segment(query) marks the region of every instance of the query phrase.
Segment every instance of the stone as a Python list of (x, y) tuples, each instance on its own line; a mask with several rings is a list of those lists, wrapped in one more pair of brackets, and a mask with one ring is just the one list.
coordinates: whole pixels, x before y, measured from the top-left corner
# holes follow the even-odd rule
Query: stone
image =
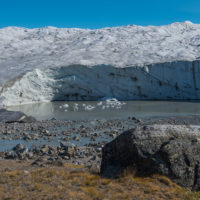
[(135, 117), (130, 118), (133, 120), (137, 120), (137, 118)]
[(73, 140), (77, 141), (81, 141), (80, 140), (78, 136), (74, 136), (73, 139)]
[(5, 159), (15, 159), (16, 158), (16, 154), (12, 153), (14, 152), (6, 151), (4, 155)]
[(200, 191), (200, 126), (170, 125), (148, 125), (144, 126), (139, 126), (125, 132), (109, 143), (104, 146), (102, 150), (101, 175), (105, 177), (115, 177), (120, 175), (125, 169), (132, 169), (136, 175), (143, 176), (157, 174), (168, 176), (171, 180), (184, 187), (195, 190)]
[(60, 156), (70, 158), (74, 156), (75, 150), (74, 146), (70, 145), (71, 144), (66, 144), (62, 142), (60, 142), (60, 145), (61, 149), (59, 150), (59, 154)]
[(23, 140), (27, 141), (32, 139), (30, 135), (25, 135), (23, 138)]
[(24, 147), (22, 144), (17, 144), (14, 148), (13, 146), (13, 151), (15, 151), (16, 152), (21, 150), (25, 148)]
[(74, 147), (72, 147), (68, 146), (66, 152), (66, 156), (71, 157), (73, 156), (75, 151)]
[(42, 153), (48, 153), (49, 149), (49, 146), (47, 145), (43, 145), (40, 150)]
[(28, 148), (24, 148), (20, 150), (19, 150), (16, 152), (19, 159), (21, 160), (25, 159), (28, 154)]
[(27, 123), (35, 122), (36, 120), (36, 119), (30, 116), (28, 116), (21, 112), (15, 111), (8, 111), (5, 109), (0, 109), (0, 122), (11, 123), (17, 122), (24, 123), (26, 122)]

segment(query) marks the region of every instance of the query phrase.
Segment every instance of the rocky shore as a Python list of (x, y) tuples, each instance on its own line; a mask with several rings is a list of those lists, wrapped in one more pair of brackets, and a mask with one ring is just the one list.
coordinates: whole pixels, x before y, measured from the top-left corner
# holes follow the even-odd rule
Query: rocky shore
[[(135, 136), (139, 134), (138, 129), (143, 135), (142, 129), (149, 139), (150, 140), (140, 140), (140, 146), (142, 149), (142, 145), (151, 152), (156, 149), (156, 145), (160, 147), (164, 145), (166, 141), (162, 142), (158, 136), (156, 140), (152, 140), (151, 135), (153, 134), (159, 136), (160, 132), (164, 128), (156, 129), (155, 131), (155, 127), (177, 127), (177, 130), (187, 130), (191, 133), (190, 128), (195, 127), (195, 132), (199, 131), (198, 125), (200, 124), (200, 116), (159, 117), (138, 119), (131, 115), (128, 119), (120, 120), (102, 120), (62, 121), (54, 119), (50, 120), (29, 122), (0, 122), (0, 161), (13, 160), (28, 161), (32, 167), (36, 166), (41, 167), (52, 165), (62, 166), (67, 163), (70, 163), (76, 165), (81, 165), (94, 171), (99, 172), (101, 167), (102, 174), (105, 174), (105, 166), (109, 166), (108, 161), (107, 148), (110, 148), (109, 145), (114, 143), (119, 140), (119, 144), (123, 146), (124, 142), (120, 140), (126, 132), (127, 130), (138, 130), (134, 132)], [(192, 178), (198, 175), (198, 161), (199, 163), (198, 151), (191, 151), (189, 157), (195, 162), (184, 163), (187, 165), (191, 165), (193, 166), (184, 168), (185, 172), (190, 169), (192, 169)], [(191, 146), (192, 140), (183, 140), (179, 138), (179, 145), (172, 146), (175, 151), (180, 150), (181, 157), (185, 152)], [(199, 186), (193, 178), (189, 185), (185, 184), (185, 186), (198, 190)], [(169, 165), (177, 166), (178, 171), (180, 171), (178, 166), (181, 166), (178, 159)], [(122, 153), (124, 159), (131, 153), (126, 149)], [(115, 157), (115, 161), (119, 164), (121, 155), (117, 153), (118, 157)], [(168, 176), (173, 179), (172, 175), (165, 173), (161, 173)], [(148, 158), (148, 162), (144, 161), (145, 163), (149, 163), (150, 166), (153, 166)], [(115, 150), (111, 150), (113, 156), (117, 149), (116, 147)], [(186, 179), (181, 179), (182, 183), (186, 183)], [(198, 142), (195, 148), (199, 148)], [(102, 158), (102, 147), (103, 149), (103, 161)], [(169, 136), (167, 141), (171, 141)], [(120, 148), (120, 152), (125, 149)], [(159, 140), (160, 146), (157, 145)], [(124, 144), (128, 147), (128, 143)], [(109, 162), (113, 162), (111, 158)], [(132, 134), (133, 131), (128, 131)], [(180, 180), (177, 183), (181, 184)], [(181, 144), (184, 142), (185, 146)], [(129, 137), (128, 141), (131, 141)]]
[(117, 137), (120, 133), (141, 123), (142, 121), (131, 116), (129, 119), (121, 120), (104, 120), (60, 121), (55, 119), (42, 121), (38, 121), (27, 123), (22, 123), (17, 121), (12, 123), (8, 122), (0, 122), (0, 155), (1, 159), (28, 160), (32, 160), (32, 165), (43, 166), (54, 164), (62, 165), (64, 163), (71, 163), (77, 165), (82, 165), (90, 168), (94, 167), (99, 170), (101, 162), (101, 155), (102, 147), (108, 142)]

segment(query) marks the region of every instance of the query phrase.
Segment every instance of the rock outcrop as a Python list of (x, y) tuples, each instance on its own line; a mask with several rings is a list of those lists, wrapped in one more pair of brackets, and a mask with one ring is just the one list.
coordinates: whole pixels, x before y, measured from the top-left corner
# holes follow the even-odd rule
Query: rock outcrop
[(10, 123), (15, 122), (25, 123), (26, 121), (26, 123), (35, 122), (36, 120), (36, 119), (30, 116), (28, 116), (21, 112), (13, 111), (8, 111), (5, 109), (0, 109), (0, 122)]
[(195, 190), (200, 190), (200, 126), (167, 125), (149, 125), (145, 126), (141, 126), (123, 133), (110, 143), (106, 144), (102, 151), (102, 155), (101, 172), (102, 176), (111, 177), (116, 177), (126, 169), (128, 168), (135, 171), (136, 175), (143, 176), (155, 174), (161, 174), (167, 176), (180, 185)]

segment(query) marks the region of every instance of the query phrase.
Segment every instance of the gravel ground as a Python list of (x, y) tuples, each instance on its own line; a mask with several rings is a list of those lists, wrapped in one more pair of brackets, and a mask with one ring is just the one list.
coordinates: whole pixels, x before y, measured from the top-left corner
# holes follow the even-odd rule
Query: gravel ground
[(126, 130), (133, 128), (136, 126), (146, 124), (169, 124), (200, 125), (200, 116), (195, 115), (191, 116), (167, 117), (159, 117), (138, 119), (134, 117), (130, 117), (127, 119), (121, 120), (96, 120), (74, 121), (61, 121), (52, 119), (52, 120), (41, 121), (30, 123), (0, 123), (0, 160), (28, 160), (32, 166), (38, 166), (57, 165), (61, 166), (65, 163), (71, 163), (77, 165), (82, 165), (95, 170), (99, 170), (101, 159), (101, 150), (104, 145)]

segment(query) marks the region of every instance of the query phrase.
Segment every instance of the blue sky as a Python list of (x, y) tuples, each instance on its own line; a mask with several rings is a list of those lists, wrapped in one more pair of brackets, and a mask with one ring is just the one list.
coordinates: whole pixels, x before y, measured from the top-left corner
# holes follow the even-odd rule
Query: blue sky
[(189, 20), (195, 23), (200, 23), (200, 0), (0, 0), (0, 28), (10, 26), (20, 26), (30, 28), (47, 26), (66, 27), (94, 28), (98, 28), (112, 26), (118, 26), (131, 24), (142, 25), (160, 25), (169, 24), (176, 21), (184, 21)]

